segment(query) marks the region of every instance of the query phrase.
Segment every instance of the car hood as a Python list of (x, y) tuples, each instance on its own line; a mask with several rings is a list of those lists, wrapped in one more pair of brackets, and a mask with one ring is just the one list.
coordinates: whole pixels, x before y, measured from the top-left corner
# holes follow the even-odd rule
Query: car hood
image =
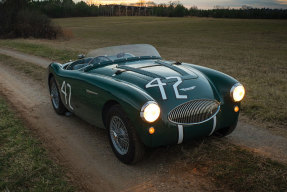
[(204, 74), (195, 69), (189, 64), (185, 63), (177, 64), (174, 62), (159, 60), (145, 60), (141, 61), (127, 62), (120, 65), (115, 64), (93, 70), (94, 73), (98, 73), (132, 85), (143, 90), (151, 96), (161, 107), (164, 111), (165, 105), (168, 112), (172, 106), (173, 107), (188, 101), (196, 99), (215, 99), (218, 97), (210, 83)]

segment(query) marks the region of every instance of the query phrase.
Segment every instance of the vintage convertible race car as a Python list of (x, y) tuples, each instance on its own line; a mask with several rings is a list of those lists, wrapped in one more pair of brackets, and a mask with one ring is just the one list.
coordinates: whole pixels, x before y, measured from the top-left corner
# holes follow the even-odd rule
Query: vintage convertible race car
[(235, 129), (238, 119), (240, 108), (240, 104), (245, 94), (245, 89), (237, 80), (223, 73), (201, 66), (179, 62), (163, 60), (156, 49), (152, 45), (142, 44), (109, 47), (97, 49), (90, 52), (85, 56), (80, 56), (79, 60), (63, 64), (51, 63), (48, 70), (49, 74), (48, 78), (50, 94), (53, 107), (58, 114), (73, 113), (96, 127), (106, 128), (108, 133), (111, 146), (118, 159), (127, 164), (133, 163), (142, 159), (146, 147), (153, 147), (176, 144), (196, 138), (208, 136), (215, 134), (222, 136), (228, 135)]

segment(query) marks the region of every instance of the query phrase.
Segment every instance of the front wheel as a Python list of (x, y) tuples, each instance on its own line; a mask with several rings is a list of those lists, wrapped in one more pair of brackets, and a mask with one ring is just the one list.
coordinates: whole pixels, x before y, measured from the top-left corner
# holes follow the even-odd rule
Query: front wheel
[(139, 139), (135, 131), (135, 130), (126, 114), (124, 112), (119, 105), (116, 105), (111, 107), (108, 114), (107, 121), (106, 125), (107, 125), (109, 141), (114, 153), (119, 160), (126, 164), (132, 164), (142, 160), (145, 150), (143, 145)]
[(236, 126), (237, 125), (232, 125), (234, 126), (227, 127), (217, 130), (214, 134), (214, 136), (220, 137), (218, 138), (224, 137), (230, 134), (235, 130)]

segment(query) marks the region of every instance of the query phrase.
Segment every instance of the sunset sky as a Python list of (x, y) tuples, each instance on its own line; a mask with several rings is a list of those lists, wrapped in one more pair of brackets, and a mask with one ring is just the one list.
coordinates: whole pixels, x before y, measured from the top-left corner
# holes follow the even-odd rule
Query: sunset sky
[[(237, 8), (242, 6), (243, 5), (247, 5), (258, 8), (266, 7), (269, 8), (280, 8), (287, 9), (287, 0), (180, 0), (181, 3), (187, 7), (194, 6), (194, 5), (198, 7), (198, 8), (207, 9), (212, 8), (216, 5), (227, 7)], [(102, 4), (119, 3), (134, 3), (140, 1), (138, 0), (94, 0), (97, 2)], [(167, 3), (171, 0), (154, 0), (155, 3)], [(81, 0), (75, 0), (76, 2)]]

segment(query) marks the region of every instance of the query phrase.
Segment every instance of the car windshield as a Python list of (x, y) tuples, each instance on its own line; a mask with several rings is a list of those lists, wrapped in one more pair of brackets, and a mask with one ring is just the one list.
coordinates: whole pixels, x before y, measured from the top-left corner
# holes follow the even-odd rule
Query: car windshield
[(160, 54), (158, 52), (153, 46), (146, 44), (134, 44), (132, 45), (126, 45), (116, 46), (101, 48), (90, 51), (87, 55), (87, 57), (92, 57), (99, 58), (99, 62), (102, 62), (102, 60), (107, 61), (107, 60), (114, 61), (122, 59), (135, 58), (142, 58), (149, 57), (156, 58), (160, 58)]

